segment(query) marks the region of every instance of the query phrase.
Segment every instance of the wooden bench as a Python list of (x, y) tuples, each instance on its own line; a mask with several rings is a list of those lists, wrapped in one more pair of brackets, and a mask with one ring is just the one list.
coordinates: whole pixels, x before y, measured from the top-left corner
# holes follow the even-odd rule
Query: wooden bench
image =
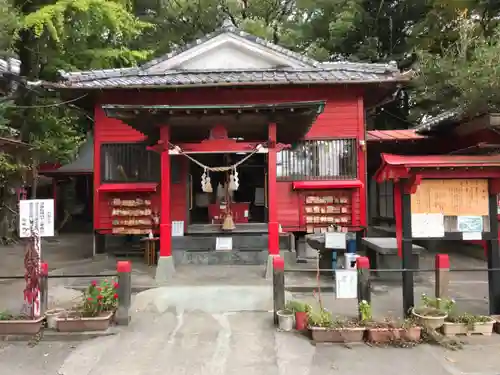
[[(402, 269), (402, 260), (398, 255), (397, 241), (396, 238), (388, 237), (367, 237), (362, 239), (362, 245), (370, 262), (370, 268), (375, 269)], [(425, 249), (418, 245), (412, 243), (412, 252), (411, 269), (418, 269), (420, 253)], [(398, 272), (383, 272), (375, 274), (381, 279), (390, 280), (401, 280), (402, 274)]]

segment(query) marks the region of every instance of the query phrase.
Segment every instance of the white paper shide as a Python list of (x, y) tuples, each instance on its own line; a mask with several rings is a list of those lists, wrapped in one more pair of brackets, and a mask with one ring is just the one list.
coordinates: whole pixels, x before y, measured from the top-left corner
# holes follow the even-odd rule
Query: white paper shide
[(21, 238), (27, 238), (31, 236), (31, 230), (33, 229), (37, 231), (40, 237), (50, 237), (54, 236), (54, 199), (31, 199), (29, 200), (20, 200), (19, 205), (19, 234)]

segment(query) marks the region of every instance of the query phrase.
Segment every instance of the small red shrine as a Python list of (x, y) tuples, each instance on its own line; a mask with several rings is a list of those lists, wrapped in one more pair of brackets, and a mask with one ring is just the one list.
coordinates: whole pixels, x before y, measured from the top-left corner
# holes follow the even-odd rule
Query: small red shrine
[[(497, 197), (500, 192), (500, 155), (431, 155), (415, 156), (382, 154), (382, 163), (374, 177), (377, 182), (392, 181), (394, 188), (394, 207), (398, 248), (402, 261), (402, 269), (412, 269), (412, 239), (457, 241), (475, 239), (485, 241), (488, 266), (489, 306), (491, 315), (500, 313), (500, 274), (499, 229), (497, 213)], [(402, 278), (404, 312), (414, 306), (414, 293), (413, 272), (404, 272)]]
[(160, 244), (157, 277), (163, 279), (174, 270), (174, 263), (264, 264), (295, 238), (311, 233), (338, 230), (348, 231), (351, 226), (366, 226), (366, 180), (365, 110), (380, 104), (408, 79), (392, 64), (322, 63), (281, 47), (225, 24), (217, 31), (139, 67), (68, 73), (63, 73), (60, 82), (44, 82), (44, 87), (58, 90), (66, 98), (79, 98), (78, 105), (94, 112), (94, 226), (97, 248), (102, 251), (104, 236), (128, 234), (147, 236), (159, 234)]

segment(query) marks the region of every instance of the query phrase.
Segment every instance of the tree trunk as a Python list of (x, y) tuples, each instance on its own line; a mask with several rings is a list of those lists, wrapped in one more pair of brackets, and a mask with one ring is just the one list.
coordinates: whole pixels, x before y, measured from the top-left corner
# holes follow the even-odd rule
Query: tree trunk
[[(27, 81), (34, 81), (38, 79), (40, 72), (39, 43), (37, 39), (33, 34), (31, 30), (21, 30), (19, 33), (16, 48), (17, 55), (21, 63), (20, 68), (20, 74), (21, 80), (18, 85), (14, 97), (15, 104), (20, 107), (14, 109), (10, 115), (10, 126), (20, 131), (20, 137), (23, 142), (30, 143), (32, 130), (36, 125), (36, 121), (33, 107), (36, 103), (36, 93), (28, 88), (26, 84)], [(18, 230), (18, 203), (16, 191), (23, 187), (24, 179), (15, 174), (6, 181), (4, 186), (1, 190), (1, 197), (3, 204), (0, 209), (0, 238), (3, 243), (15, 242), (17, 238), (16, 234)], [(14, 5), (24, 17), (38, 8), (40, 0), (15, 0)], [(32, 165), (31, 152), (26, 154), (14, 155), (19, 164)]]
[[(0, 198), (2, 202), (2, 206), (0, 208), (0, 242), (3, 244), (8, 244), (16, 242), (18, 238), (18, 216), (17, 197), (15, 190), (12, 186), (4, 186), (0, 191)], [(14, 185), (14, 182), (8, 185)]]

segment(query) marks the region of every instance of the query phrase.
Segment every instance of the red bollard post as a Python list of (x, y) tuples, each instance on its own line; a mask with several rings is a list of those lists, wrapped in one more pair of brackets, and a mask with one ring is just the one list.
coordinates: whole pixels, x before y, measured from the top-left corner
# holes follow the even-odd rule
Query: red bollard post
[(48, 265), (45, 261), (40, 264), (40, 287), (39, 285), (40, 291), (40, 315), (42, 316), (47, 311), (48, 307)]
[(278, 318), (277, 311), (285, 309), (285, 289), (284, 266), (284, 259), (278, 255), (273, 257), (273, 291), (274, 313), (274, 321), (277, 326), (278, 323)]
[(115, 316), (115, 321), (117, 325), (128, 325), (130, 321), (131, 292), (131, 271), (132, 267), (130, 261), (117, 261), (118, 284), (118, 288), (117, 292), (118, 296), (118, 307)]
[(449, 298), (449, 280), (450, 262), (448, 254), (436, 254), (435, 259), (435, 298)]

